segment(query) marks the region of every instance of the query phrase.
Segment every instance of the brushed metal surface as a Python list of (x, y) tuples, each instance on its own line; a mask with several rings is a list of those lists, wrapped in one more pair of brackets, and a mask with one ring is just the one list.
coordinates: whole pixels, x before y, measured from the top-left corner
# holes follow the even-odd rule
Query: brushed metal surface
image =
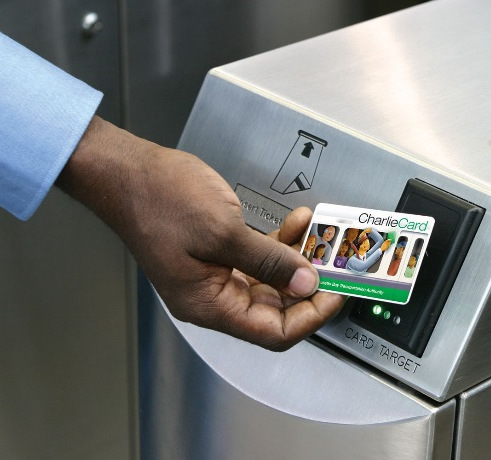
[(455, 401), (451, 400), (441, 405), (427, 402), (400, 389), (384, 379), (308, 342), (304, 342), (285, 353), (273, 353), (222, 334), (175, 321), (163, 310), (162, 305), (150, 286), (140, 283), (140, 373), (141, 377), (140, 396), (142, 415), (142, 459), (178, 458), (184, 460), (243, 460), (268, 458), (272, 460), (371, 458), (384, 459), (450, 459), (455, 411)]
[(487, 0), (447, 0), (432, 2), (347, 28), (222, 67), (216, 73), (256, 91), (267, 93), (269, 98), (278, 98), (312, 114), (328, 120), (398, 150), (400, 154), (438, 169), (448, 175), (455, 175), (489, 192), (491, 172), (489, 157), (491, 145), (488, 123), (491, 113), (488, 78), (491, 68), (491, 56), (486, 45), (491, 39), (491, 29), (487, 26), (491, 6)]
[(283, 220), (292, 210), (240, 184), (236, 184), (235, 191), (240, 201), (243, 213), (248, 225), (257, 230), (264, 233), (268, 233), (280, 228)]
[[(199, 154), (224, 175), (233, 187), (238, 182), (293, 208), (300, 205), (314, 207), (317, 202), (329, 202), (380, 209), (394, 209), (408, 177), (417, 177), (489, 208), (489, 196), (440, 174), (336, 129), (253, 93), (212, 76), (208, 79), (182, 139), (181, 147)], [(486, 214), (424, 355), (419, 359), (417, 371), (413, 373), (389, 363), (377, 354), (377, 348), (366, 350), (346, 339), (344, 332), (350, 323), (346, 311), (320, 333), (340, 346), (436, 399), (443, 399), (449, 396), (448, 387), (454, 378), (457, 386), (482, 380), (489, 371), (489, 358), (480, 361), (472, 375), (468, 375), (465, 383), (454, 376), (458, 362), (463, 359), (465, 346), (470, 340), (481, 311), (485, 309), (491, 268), (478, 262), (490, 256), (486, 238), (490, 222)], [(314, 181), (311, 190), (279, 197), (268, 187), (281, 164), (299, 127), (329, 139), (329, 146), (319, 165), (323, 180)], [(362, 156), (377, 170), (377, 180), (363, 183), (363, 189), (356, 189), (348, 165), (356, 162)], [(222, 99), (227, 101), (234, 100), (234, 110), (228, 113), (218, 102)], [(227, 127), (223, 132), (237, 132), (230, 140), (225, 134), (216, 133), (216, 126)], [(407, 356), (405, 352), (395, 348), (399, 354)]]
[(0, 459), (39, 459), (70, 458), (74, 460), (99, 459), (131, 459), (131, 444), (134, 435), (130, 431), (132, 413), (128, 401), (135, 389), (128, 362), (128, 351), (133, 345), (128, 334), (127, 311), (136, 308), (136, 300), (130, 298), (131, 279), (126, 270), (126, 248), (108, 228), (86, 209), (58, 191), (53, 191), (30, 221), (21, 222), (2, 211), (0, 215), (0, 251), (2, 255), (0, 293)]
[[(477, 0), (470, 2), (449, 0), (431, 3), (216, 69), (207, 77), (180, 143), (180, 147), (198, 154), (219, 171), (233, 187), (239, 183), (288, 207), (326, 202), (376, 209), (394, 209), (408, 178), (418, 178), (486, 208), (491, 208), (491, 163), (487, 160), (491, 147), (487, 122), (491, 117), (488, 76), (491, 71), (491, 61), (485, 51), (491, 31), (484, 18), (491, 12), (491, 4)], [(412, 356), (351, 323), (346, 309), (318, 333), (321, 337), (436, 400), (442, 401), (489, 377), (491, 373), (491, 356), (484, 351), (489, 349), (491, 265), (482, 262), (491, 259), (491, 247), (488, 243), (491, 221), (486, 213), (422, 358)], [(320, 160), (316, 177), (310, 189), (286, 195), (279, 194), (269, 187), (290, 150), (300, 128), (327, 141), (328, 145)], [(368, 350), (345, 335), (349, 326), (374, 339), (376, 346)], [(382, 344), (411, 362), (409, 368), (381, 355)], [(390, 31), (390, 39), (383, 46), (364, 47), (380, 30)], [(449, 82), (459, 82), (458, 89), (450, 91)], [(360, 165), (360, 171), (353, 172), (352, 165)], [(198, 354), (202, 344), (195, 343)]]
[(486, 381), (464, 392), (458, 396), (458, 409), (456, 421), (455, 450), (454, 455), (455, 460), (484, 459), (489, 457), (489, 427), (491, 424), (491, 411), (489, 410), (491, 406), (491, 380)]

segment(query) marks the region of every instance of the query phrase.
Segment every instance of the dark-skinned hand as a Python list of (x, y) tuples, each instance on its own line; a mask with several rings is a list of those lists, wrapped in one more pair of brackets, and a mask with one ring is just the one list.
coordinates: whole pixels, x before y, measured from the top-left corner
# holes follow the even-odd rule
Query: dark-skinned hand
[(289, 215), (280, 229), (267, 236), (248, 227), (244, 222), (238, 198), (222, 177), (194, 155), (162, 147), (139, 138), (95, 116), (57, 181), (58, 186), (91, 209), (121, 237), (173, 315), (180, 320), (220, 331), (272, 350), (285, 350), (314, 332), (337, 313), (344, 300), (341, 295), (316, 292), (319, 280), (316, 269), (300, 254), (298, 244), (311, 218), (311, 211), (301, 207)]

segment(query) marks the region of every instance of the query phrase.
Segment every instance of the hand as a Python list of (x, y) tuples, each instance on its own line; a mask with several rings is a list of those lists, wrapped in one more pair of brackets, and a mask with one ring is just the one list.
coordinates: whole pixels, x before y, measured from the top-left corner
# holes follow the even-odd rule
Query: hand
[[(290, 297), (280, 293), (275, 289), (250, 277), (245, 277), (250, 287), (252, 308), (257, 308), (257, 314), (261, 316), (263, 308), (265, 314), (270, 315), (278, 322), (277, 318), (281, 319), (285, 333), (291, 327), (290, 333), (293, 344), (313, 333), (338, 312), (344, 302), (345, 297), (340, 295), (322, 292), (317, 292), (309, 298), (301, 301), (297, 298)], [(300, 241), (312, 218), (312, 212), (307, 208), (297, 208), (288, 215), (280, 229), (268, 235), (277, 241), (289, 245), (298, 252), (301, 246)]]
[(391, 241), (390, 239), (386, 239), (382, 244), (380, 248), (382, 252), (386, 251), (390, 246), (391, 245)]
[(296, 250), (287, 246), (299, 241), (311, 215), (307, 209), (299, 210), (286, 219), (284, 226), (270, 238), (245, 226), (238, 198), (221, 176), (193, 155), (161, 147), (136, 137), (100, 119), (95, 117), (57, 182), (60, 187), (93, 210), (120, 235), (174, 316), (178, 319), (221, 331), (274, 350), (284, 350), (313, 333), (337, 312), (343, 302), (343, 297), (335, 294), (317, 293), (318, 277), (316, 269)]

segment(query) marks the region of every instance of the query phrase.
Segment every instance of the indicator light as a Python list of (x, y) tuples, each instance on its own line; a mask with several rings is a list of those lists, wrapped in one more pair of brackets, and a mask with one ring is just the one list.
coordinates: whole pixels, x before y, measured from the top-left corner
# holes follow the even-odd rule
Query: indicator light
[(378, 305), (374, 305), (372, 310), (375, 315), (379, 315), (382, 311), (382, 307), (381, 306), (377, 304)]
[(389, 319), (391, 315), (390, 311), (385, 311), (383, 315), (384, 319)]
[(395, 316), (393, 319), (393, 321), (395, 325), (399, 325), (401, 321), (401, 318), (399, 316)]

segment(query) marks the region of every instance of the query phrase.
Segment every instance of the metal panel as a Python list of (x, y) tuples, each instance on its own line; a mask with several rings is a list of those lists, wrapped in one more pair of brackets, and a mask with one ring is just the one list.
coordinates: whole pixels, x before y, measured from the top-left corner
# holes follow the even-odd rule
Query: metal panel
[[(489, 134), (486, 122), (491, 116), (489, 98), (485, 97), (491, 61), (485, 57), (476, 63), (474, 57), (482, 54), (491, 32), (484, 19), (491, 6), (484, 1), (447, 1), (428, 4), (242, 61), (214, 70), (208, 78), (179, 146), (198, 154), (224, 175), (233, 187), (238, 183), (288, 208), (325, 202), (377, 209), (394, 209), (408, 179), (416, 177), (489, 209), (491, 205), (490, 189)], [(423, 356), (419, 359), (389, 344), (390, 350), (412, 361), (410, 369), (380, 354), (382, 342), (369, 349), (345, 336), (347, 328), (353, 327), (346, 309), (320, 332), (321, 336), (378, 368), (437, 400), (444, 400), (491, 375), (491, 357), (484, 352), (489, 346), (489, 298), (491, 267), (481, 261), (491, 258), (491, 247), (487, 243), (491, 220), (486, 213)], [(270, 188), (271, 184), (297, 137), (298, 130), (304, 130), (327, 141), (328, 145), (319, 163), (316, 179), (309, 190), (282, 195)], [(389, 31), (398, 51), (393, 57), (392, 48), (365, 48), (365, 40), (381, 31)], [(351, 165), (365, 164), (363, 184), (354, 180)], [(446, 85), (459, 80), (459, 91), (450, 92)], [(446, 28), (434, 34), (437, 21), (444, 21)], [(356, 326), (357, 331), (376, 340), (376, 336)], [(391, 77), (396, 68), (402, 73), (396, 83)], [(418, 28), (417, 41), (407, 31)], [(462, 93), (468, 101), (480, 101), (475, 104), (463, 104)], [(446, 99), (435, 97), (448, 89)], [(432, 59), (432, 72), (426, 71)], [(346, 59), (352, 49), (353, 60)], [(394, 58), (402, 66), (394, 67)], [(462, 74), (470, 66), (472, 73)], [(471, 56), (463, 51), (471, 48)], [(409, 90), (411, 97), (404, 98)]]
[(457, 399), (458, 403), (458, 410), (456, 422), (455, 451), (455, 460), (482, 459), (489, 457), (489, 427), (491, 424), (491, 411), (489, 410), (491, 406), (491, 380), (489, 380), (459, 395)]
[(224, 66), (216, 72), (223, 78), (229, 78), (269, 97), (294, 104), (298, 110), (308, 111), (313, 117), (319, 117), (372, 142), (378, 142), (398, 154), (469, 183), (472, 187), (490, 191), (491, 164), (488, 160), (491, 147), (487, 121), (491, 115), (491, 105), (487, 96), (489, 92), (488, 77), (491, 70), (491, 58), (486, 45), (491, 39), (491, 32), (487, 23), (491, 5), (485, 0), (446, 0), (432, 2), (310, 40)]
[(59, 192), (53, 192), (29, 222), (20, 222), (4, 212), (0, 213), (0, 251), (2, 255), (0, 293), (1, 304), (0, 313), (0, 457), (7, 459), (51, 459), (55, 458), (90, 459), (128, 459), (131, 441), (128, 397), (132, 391), (128, 365), (128, 346), (126, 312), (135, 302), (131, 300), (129, 278), (126, 273), (126, 251), (119, 239), (92, 214)]
[(141, 347), (142, 440), (142, 459), (178, 458), (182, 460), (243, 460), (267, 458), (273, 460), (370, 458), (420, 460), (426, 459), (441, 460), (451, 458), (455, 401), (451, 400), (441, 405), (429, 403), (400, 389), (379, 375), (352, 363), (328, 349), (323, 350), (308, 342), (304, 342), (285, 353), (272, 353), (222, 334), (171, 320), (150, 287), (140, 282), (140, 301), (146, 304), (146, 314), (140, 318)]

